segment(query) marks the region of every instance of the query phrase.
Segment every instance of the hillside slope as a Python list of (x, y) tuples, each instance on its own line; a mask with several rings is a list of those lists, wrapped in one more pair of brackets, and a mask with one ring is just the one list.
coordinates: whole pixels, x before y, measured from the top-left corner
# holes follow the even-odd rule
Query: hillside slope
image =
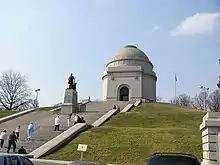
[(205, 113), (196, 110), (187, 108), (188, 109), (181, 108), (168, 104), (158, 104), (148, 103), (132, 109), (132, 111), (124, 114), (118, 114), (99, 128), (93, 128), (88, 131), (83, 133), (69, 144), (57, 152), (46, 157), (48, 159), (68, 160), (77, 161), (80, 159), (80, 155), (76, 150), (78, 144), (88, 144), (88, 149), (84, 156), (85, 161), (96, 162), (100, 162), (122, 164), (128, 164), (137, 165), (146, 164), (146, 158), (151, 154), (155, 152), (182, 152), (193, 153), (201, 159), (202, 154), (201, 147), (201, 134), (199, 130), (199, 126)]

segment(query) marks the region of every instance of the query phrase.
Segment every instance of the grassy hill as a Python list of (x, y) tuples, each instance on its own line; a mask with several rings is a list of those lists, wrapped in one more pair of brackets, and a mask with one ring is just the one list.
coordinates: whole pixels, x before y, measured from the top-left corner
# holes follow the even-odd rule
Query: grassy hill
[(55, 107), (53, 106), (50, 106), (46, 107), (40, 107), (35, 110), (39, 110), (44, 111), (49, 111), (53, 109), (55, 109)]
[[(0, 118), (2, 118), (16, 113), (21, 112), (23, 111), (19, 111), (7, 110), (0, 110)], [(53, 110), (51, 109), (56, 109), (52, 106), (48, 107), (41, 107), (37, 108), (37, 110), (48, 111)]]
[(146, 158), (151, 154), (155, 152), (181, 152), (192, 153), (201, 159), (202, 155), (201, 136), (199, 129), (204, 113), (193, 109), (176, 107), (176, 106), (168, 104), (158, 104), (148, 103), (132, 109), (132, 111), (124, 114), (118, 114), (102, 126), (98, 128), (93, 128), (88, 131), (83, 133), (65, 147), (53, 154), (44, 158), (47, 159), (68, 160), (77, 161), (80, 159), (80, 155), (76, 150), (78, 144), (88, 144), (87, 152), (84, 155), (84, 160), (92, 162), (103, 162), (127, 165), (129, 164), (134, 165), (142, 165), (146, 164)]
[(5, 110), (0, 110), (0, 118), (2, 118), (16, 113), (20, 111)]

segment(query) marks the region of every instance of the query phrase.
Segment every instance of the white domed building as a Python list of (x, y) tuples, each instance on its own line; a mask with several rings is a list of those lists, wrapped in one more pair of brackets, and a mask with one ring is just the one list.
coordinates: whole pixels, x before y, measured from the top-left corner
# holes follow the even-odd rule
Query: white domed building
[(127, 45), (116, 53), (116, 55), (108, 62), (106, 66), (106, 70), (102, 79), (103, 82), (102, 87), (102, 99), (104, 100), (127, 101), (141, 99), (145, 99), (153, 101), (156, 101), (156, 85), (157, 77), (153, 69), (153, 64), (146, 55), (146, 54), (135, 46), (131, 45)]

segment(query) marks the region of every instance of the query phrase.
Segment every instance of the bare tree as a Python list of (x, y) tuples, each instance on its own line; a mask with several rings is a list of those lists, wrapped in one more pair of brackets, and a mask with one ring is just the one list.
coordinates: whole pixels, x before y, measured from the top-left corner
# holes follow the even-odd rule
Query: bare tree
[(220, 90), (216, 90), (210, 94), (208, 102), (208, 105), (211, 111), (216, 112), (218, 112), (220, 109)]
[(195, 100), (196, 96), (192, 98), (191, 97), (190, 104), (192, 108), (196, 108), (197, 109), (196, 101)]
[(175, 98), (170, 100), (170, 103), (173, 104), (178, 104), (179, 105), (180, 104), (179, 101), (178, 97)]
[(35, 108), (39, 107), (39, 102), (35, 99), (31, 99), (30, 102), (30, 106), (31, 108)]
[(25, 104), (18, 109), (23, 110), (31, 108), (35, 108), (39, 107), (39, 102), (35, 99), (30, 99), (25, 103), (27, 104)]
[(172, 104), (177, 104), (183, 106), (188, 106), (190, 104), (191, 100), (190, 96), (189, 96), (186, 94), (180, 94), (180, 95), (170, 101)]
[(189, 98), (191, 97), (186, 94), (182, 94), (178, 96), (179, 104), (183, 106), (188, 106), (190, 104), (190, 100), (192, 100)]
[(0, 78), (0, 103), (3, 108), (7, 110), (10, 110), (25, 109), (27, 105), (29, 102), (31, 95), (30, 89), (27, 83), (27, 79), (24, 75), (23, 77), (19, 72), (16, 72), (11, 70), (9, 71), (3, 72)]
[[(206, 103), (207, 103), (208, 103), (209, 97), (208, 96), (208, 92), (206, 91), (204, 91), (200, 93), (194, 97), (191, 103), (191, 105), (195, 108), (199, 109), (204, 110), (204, 99)], [(207, 110), (208, 104), (207, 104), (206, 104), (205, 110), (206, 108)]]

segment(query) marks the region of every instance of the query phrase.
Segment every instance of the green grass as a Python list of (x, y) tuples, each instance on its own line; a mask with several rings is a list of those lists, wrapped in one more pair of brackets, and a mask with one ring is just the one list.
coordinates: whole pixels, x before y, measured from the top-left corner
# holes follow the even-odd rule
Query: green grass
[(11, 111), (7, 110), (0, 110), (0, 118), (2, 118), (16, 113), (20, 111), (13, 111), (9, 110)]
[(102, 126), (98, 128), (93, 128), (88, 131), (83, 133), (78, 137), (60, 150), (44, 158), (47, 159), (51, 159), (64, 160), (79, 161), (80, 155), (76, 150), (78, 144), (88, 144), (88, 148), (84, 156), (85, 161), (94, 162), (112, 163), (126, 165), (142, 165), (146, 164), (146, 158), (151, 154), (155, 152), (175, 152), (194, 153), (200, 160), (202, 157), (201, 134), (199, 130), (199, 126), (205, 113), (193, 109), (177, 107), (169, 104), (143, 104), (140, 106), (131, 110), (133, 111), (122, 114), (118, 114)]
[(56, 108), (52, 106), (53, 107), (40, 107), (35, 110), (45, 111), (49, 111)]

